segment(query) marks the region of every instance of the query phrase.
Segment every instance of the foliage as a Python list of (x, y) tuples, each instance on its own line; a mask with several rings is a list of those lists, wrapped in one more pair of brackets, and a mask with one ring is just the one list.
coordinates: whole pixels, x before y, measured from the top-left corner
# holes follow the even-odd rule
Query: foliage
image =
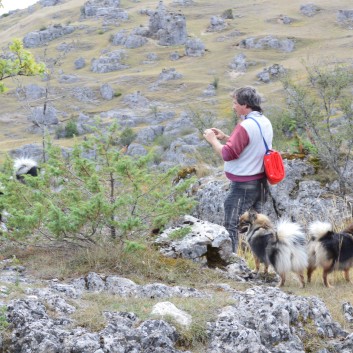
[(14, 39), (12, 43), (10, 43), (9, 47), (10, 53), (0, 58), (0, 93), (6, 92), (6, 87), (2, 81), (10, 77), (17, 76), (30, 76), (44, 74), (45, 72), (45, 68), (44, 64), (35, 62), (35, 59), (31, 53), (23, 48), (22, 42), (18, 39)]
[(287, 117), (293, 131), (299, 135), (304, 136), (303, 143), (311, 152), (316, 152), (322, 163), (334, 171), (339, 182), (341, 192), (346, 193), (348, 186), (347, 171), (348, 163), (351, 159), (353, 144), (353, 101), (349, 89), (353, 83), (353, 74), (352, 69), (344, 65), (320, 65), (306, 66), (307, 74), (307, 81), (303, 83), (297, 83), (287, 76), (282, 81), (287, 101)]
[(125, 244), (124, 251), (129, 252), (136, 252), (145, 250), (147, 248), (144, 245), (138, 242), (132, 241), (126, 241)]
[(66, 133), (66, 137), (73, 137), (78, 135), (77, 123), (73, 120), (69, 120), (66, 125), (65, 128)]
[(0, 306), (0, 332), (4, 331), (9, 325), (8, 320), (7, 322), (6, 311), (7, 310), (6, 306), (2, 306), (1, 308)]
[(128, 146), (135, 140), (137, 135), (133, 130), (132, 128), (128, 127), (121, 132), (120, 137), (120, 144), (123, 146)]
[(218, 77), (214, 77), (212, 84), (216, 90), (218, 89), (219, 85), (219, 78)]
[(64, 137), (67, 138), (71, 138), (75, 136), (78, 136), (78, 132), (77, 123), (73, 120), (71, 120), (67, 122), (65, 126), (60, 125), (56, 130), (56, 138), (60, 138)]
[(174, 231), (169, 234), (169, 239), (174, 240), (178, 240), (182, 239), (191, 232), (191, 227), (182, 227), (184, 228), (180, 228)]
[(174, 186), (172, 182), (178, 172), (174, 167), (163, 173), (150, 163), (154, 156), (150, 155), (139, 158), (120, 153), (113, 144), (118, 133), (118, 126), (114, 124), (106, 131), (99, 129), (84, 141), (76, 143), (70, 155), (65, 158), (60, 149), (47, 142), (48, 162), (41, 167), (44, 171), (37, 178), (27, 177), (25, 185), (9, 179), (7, 172), (0, 178), (5, 187), (5, 197), (0, 199), (0, 206), (6, 209), (10, 215), (7, 224), (10, 230), (7, 235), (15, 240), (48, 241), (56, 241), (62, 244), (75, 244), (80, 246), (97, 243), (102, 236), (124, 240), (144, 235), (153, 229), (160, 229), (173, 218), (189, 212), (194, 205), (194, 201), (185, 193), (194, 179), (188, 179)]
[(188, 113), (188, 114), (193, 124), (198, 130), (201, 134), (202, 136), (204, 131), (204, 130), (213, 127), (215, 122), (216, 118), (212, 112), (208, 111), (203, 111), (195, 110), (194, 108), (190, 107), (189, 106)]

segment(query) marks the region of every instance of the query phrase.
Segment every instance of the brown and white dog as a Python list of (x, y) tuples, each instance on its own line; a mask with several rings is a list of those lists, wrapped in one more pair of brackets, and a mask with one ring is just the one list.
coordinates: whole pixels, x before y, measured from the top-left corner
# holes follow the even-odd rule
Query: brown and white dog
[(260, 263), (265, 264), (265, 274), (271, 264), (276, 273), (280, 276), (281, 280), (279, 284), (281, 288), (285, 283), (287, 272), (292, 272), (296, 273), (300, 281), (301, 287), (305, 287), (304, 272), (308, 265), (307, 251), (306, 246), (306, 239), (305, 235), (302, 231), (300, 225), (286, 220), (279, 220), (275, 227), (266, 215), (257, 213), (256, 211), (247, 211), (239, 218), (239, 225), (240, 233), (244, 235), (251, 249), (255, 259), (256, 267), (256, 271), (259, 271)]
[(321, 267), (323, 270), (323, 282), (326, 287), (330, 287), (327, 275), (336, 270), (342, 270), (346, 281), (350, 283), (349, 272), (350, 269), (353, 265), (353, 224), (350, 225), (341, 232), (334, 232), (331, 224), (327, 222), (315, 221), (309, 225), (309, 232), (310, 238), (308, 246), (308, 254), (309, 260), (307, 274), (308, 281), (310, 284), (312, 275), (317, 267)]

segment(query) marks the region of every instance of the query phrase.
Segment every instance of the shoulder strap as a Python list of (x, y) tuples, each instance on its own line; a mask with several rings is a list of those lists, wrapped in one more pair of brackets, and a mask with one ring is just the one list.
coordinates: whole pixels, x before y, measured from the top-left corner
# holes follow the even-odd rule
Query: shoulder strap
[(260, 125), (255, 119), (251, 117), (247, 117), (246, 119), (250, 119), (252, 120), (258, 125), (262, 138), (263, 139), (266, 150), (266, 154), (268, 153), (269, 149), (267, 144), (262, 133), (262, 130)]

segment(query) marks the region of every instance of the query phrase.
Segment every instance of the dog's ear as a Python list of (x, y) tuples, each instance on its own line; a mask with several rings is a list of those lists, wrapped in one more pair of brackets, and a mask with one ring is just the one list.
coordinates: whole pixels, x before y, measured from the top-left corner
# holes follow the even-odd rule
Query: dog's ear
[(248, 211), (249, 217), (249, 221), (252, 223), (256, 221), (258, 213), (254, 210), (250, 210)]

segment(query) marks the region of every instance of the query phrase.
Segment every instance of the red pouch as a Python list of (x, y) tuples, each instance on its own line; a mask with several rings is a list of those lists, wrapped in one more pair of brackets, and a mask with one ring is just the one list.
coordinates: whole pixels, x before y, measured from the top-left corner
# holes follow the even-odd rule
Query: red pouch
[(264, 156), (264, 167), (267, 178), (269, 183), (273, 185), (278, 183), (284, 179), (285, 175), (285, 170), (283, 162), (281, 155), (278, 151), (273, 150), (269, 150)]

